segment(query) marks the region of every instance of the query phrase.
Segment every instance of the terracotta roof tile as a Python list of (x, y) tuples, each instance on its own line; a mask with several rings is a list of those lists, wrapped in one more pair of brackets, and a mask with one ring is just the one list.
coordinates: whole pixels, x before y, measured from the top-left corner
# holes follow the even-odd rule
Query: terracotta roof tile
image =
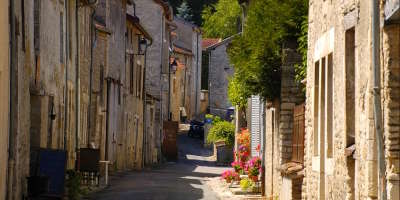
[(202, 43), (202, 49), (205, 50), (205, 49), (218, 43), (222, 41), (221, 40), (220, 38), (203, 38)]

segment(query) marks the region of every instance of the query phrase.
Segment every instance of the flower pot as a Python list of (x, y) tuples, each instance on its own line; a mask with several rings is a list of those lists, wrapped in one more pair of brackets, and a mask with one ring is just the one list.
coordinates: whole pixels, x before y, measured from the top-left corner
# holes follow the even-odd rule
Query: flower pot
[(226, 179), (226, 183), (231, 183), (232, 181), (232, 179)]
[(258, 180), (258, 176), (249, 175), (249, 177), (253, 182), (257, 182)]

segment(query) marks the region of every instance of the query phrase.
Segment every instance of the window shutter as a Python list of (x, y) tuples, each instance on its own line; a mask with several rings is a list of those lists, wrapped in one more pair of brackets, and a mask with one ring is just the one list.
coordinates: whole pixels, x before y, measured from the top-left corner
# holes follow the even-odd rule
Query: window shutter
[(259, 151), (258, 153), (257, 148), (260, 144), (260, 140), (261, 138), (260, 136), (261, 134), (260, 129), (261, 123), (260, 102), (260, 97), (258, 96), (252, 96), (251, 99), (251, 120), (250, 125), (251, 139), (251, 155), (252, 157), (257, 156), (259, 156)]
[(40, 46), (40, 20), (41, 4), (41, 0), (34, 0), (34, 43), (35, 53), (38, 57), (39, 54)]
[(60, 13), (60, 63), (64, 63), (64, 22), (63, 13)]
[(304, 159), (304, 147), (305, 119), (305, 106), (303, 103), (302, 105), (296, 106), (294, 110), (294, 117), (292, 145), (292, 161), (296, 162), (303, 163)]

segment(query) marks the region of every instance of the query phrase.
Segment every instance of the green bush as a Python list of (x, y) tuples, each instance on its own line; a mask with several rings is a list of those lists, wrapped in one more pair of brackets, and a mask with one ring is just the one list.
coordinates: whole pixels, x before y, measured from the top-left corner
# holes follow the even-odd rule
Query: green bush
[(214, 125), (218, 123), (219, 122), (223, 121), (219, 116), (215, 116), (211, 114), (206, 114), (205, 118), (208, 119), (212, 120), (212, 124)]
[(226, 145), (231, 146), (233, 146), (235, 133), (235, 127), (232, 123), (225, 121), (221, 121), (214, 124), (214, 122), (212, 127), (213, 128), (211, 128), (207, 137), (207, 142), (210, 143), (214, 143), (218, 141), (224, 141)]

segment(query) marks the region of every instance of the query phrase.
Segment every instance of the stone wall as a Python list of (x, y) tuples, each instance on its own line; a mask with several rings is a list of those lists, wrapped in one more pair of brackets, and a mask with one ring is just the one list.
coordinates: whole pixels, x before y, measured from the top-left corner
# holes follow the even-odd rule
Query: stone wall
[(229, 43), (228, 41), (223, 41), (215, 48), (207, 50), (210, 54), (209, 76), (209, 92), (210, 112), (211, 114), (220, 116), (221, 118), (225, 118), (226, 116), (227, 109), (232, 106), (228, 99), (227, 90), (229, 82), (228, 78), (234, 75), (234, 68), (230, 65), (229, 60), (227, 53), (227, 47)]
[[(317, 1), (310, 1), (309, 22), (309, 52), (307, 77), (306, 131), (305, 168), (305, 180), (303, 186), (303, 199), (316, 199), (320, 198), (331, 199), (376, 199), (378, 195), (377, 188), (377, 157), (373, 110), (373, 88), (371, 50), (371, 3), (367, 1), (360, 1), (356, 0), (343, 2)], [(398, 154), (399, 150), (396, 146), (399, 132), (397, 123), (390, 123), (399, 118), (395, 111), (398, 103), (397, 96), (393, 89), (397, 85), (396, 71), (398, 63), (397, 57), (398, 39), (397, 25), (385, 26), (382, 35), (384, 39), (381, 44), (383, 69), (383, 86), (384, 132), (386, 136), (385, 147), (387, 169), (389, 176), (388, 191), (392, 199), (398, 199), (395, 195), (398, 184), (398, 171), (394, 170), (398, 164)], [(315, 62), (332, 51), (333, 73), (333, 81), (332, 140), (326, 141), (332, 143), (332, 156), (324, 156), (325, 147), (320, 151), (315, 146), (322, 145), (315, 140), (318, 127), (313, 127), (318, 118), (314, 116), (314, 111), (315, 67)], [(354, 81), (355, 89), (353, 93), (353, 100), (346, 96), (349, 90), (343, 86)], [(349, 137), (349, 122), (345, 119), (354, 119), (354, 140)], [(347, 44), (352, 41), (346, 38), (346, 33), (350, 33), (354, 27), (354, 50)], [(354, 66), (345, 62), (350, 51), (354, 51)], [(351, 146), (354, 142), (355, 151), (353, 155), (346, 155), (346, 148)], [(354, 78), (347, 72), (350, 67), (354, 67)], [(350, 101), (353, 106), (349, 107), (343, 102)], [(349, 110), (354, 107), (354, 115), (349, 114)], [(396, 38), (389, 41), (391, 37)]]
[[(266, 195), (268, 198), (279, 197), (286, 200), (285, 195), (290, 199), (296, 199), (296, 196), (301, 195), (301, 191), (298, 190), (298, 182), (302, 180), (293, 179), (289, 176), (286, 177), (281, 173), (282, 165), (292, 161), (292, 146), (294, 123), (294, 107), (304, 102), (304, 96), (299, 83), (295, 81), (295, 73), (294, 66), (301, 61), (300, 55), (295, 51), (294, 48), (284, 48), (283, 51), (284, 59), (282, 60), (281, 75), (281, 93), (280, 98), (273, 101), (267, 102), (265, 129), (266, 133), (265, 155), (266, 159), (265, 165), (266, 175), (265, 173), (266, 191)], [(290, 188), (291, 193), (287, 193), (286, 188)]]
[[(9, 109), (9, 103), (5, 100), (10, 98), (9, 82), (10, 80), (9, 52), (9, 14), (8, 3), (7, 1), (3, 1), (0, 6), (1, 20), (0, 24), (1, 26), (0, 30), (1, 34), (0, 41), (1, 52), (4, 52), (0, 56), (0, 69), (1, 93), (0, 93), (2, 101), (0, 103), (0, 110), (5, 111)], [(6, 182), (7, 178), (8, 156), (8, 139), (9, 117), (8, 112), (2, 112), (0, 118), (0, 127), (2, 127), (2, 130), (0, 130), (0, 148), (1, 146), (0, 155), (0, 200), (4, 200), (6, 197)]]

